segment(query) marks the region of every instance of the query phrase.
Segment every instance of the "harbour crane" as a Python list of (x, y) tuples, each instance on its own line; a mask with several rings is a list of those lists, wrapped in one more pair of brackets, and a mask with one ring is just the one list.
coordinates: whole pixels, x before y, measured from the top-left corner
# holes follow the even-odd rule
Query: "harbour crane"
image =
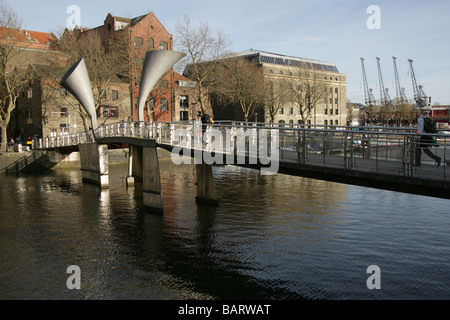
[(385, 89), (383, 80), (382, 75), (380, 64), (380, 58), (378, 57), (376, 57), (378, 69), (378, 74), (380, 86), (380, 98), (381, 104), (390, 105), (391, 103), (391, 101), (389, 93), (387, 88)]
[(365, 104), (368, 106), (372, 106), (376, 104), (376, 102), (372, 92), (372, 89), (369, 89), (366, 74), (364, 64), (364, 60), (363, 58), (359, 58), (361, 59), (362, 69), (363, 80), (365, 97)]
[(407, 100), (407, 98), (405, 92), (405, 88), (401, 87), (399, 79), (397, 66), (396, 62), (396, 58), (397, 57), (393, 56), (394, 70), (395, 81), (396, 87), (396, 91), (397, 99), (401, 102), (406, 102)]
[(432, 106), (431, 105), (431, 97), (427, 97), (427, 96), (423, 90), (423, 86), (419, 85), (417, 85), (417, 83), (413, 67), (413, 61), (412, 59), (408, 59), (410, 66), (411, 75), (414, 93), (414, 99), (418, 108), (421, 109)]

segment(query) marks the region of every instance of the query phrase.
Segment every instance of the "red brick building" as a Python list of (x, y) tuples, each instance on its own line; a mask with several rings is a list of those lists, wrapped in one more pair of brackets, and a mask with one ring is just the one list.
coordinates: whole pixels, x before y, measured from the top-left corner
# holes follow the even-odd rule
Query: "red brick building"
[[(104, 42), (112, 40), (120, 33), (126, 32), (129, 48), (129, 66), (131, 90), (130, 113), (131, 119), (136, 121), (138, 118), (137, 101), (139, 96), (139, 88), (140, 80), (143, 64), (147, 51), (154, 50), (173, 50), (173, 37), (164, 27), (152, 12), (132, 19), (119, 17), (108, 14), (103, 25), (90, 29), (82, 28), (78, 29), (81, 36), (90, 32), (97, 32)], [(171, 121), (173, 110), (172, 92), (173, 80), (173, 72), (168, 72), (168, 74), (162, 79), (157, 87), (151, 93), (147, 103), (145, 115), (147, 121), (150, 113), (154, 121)]]

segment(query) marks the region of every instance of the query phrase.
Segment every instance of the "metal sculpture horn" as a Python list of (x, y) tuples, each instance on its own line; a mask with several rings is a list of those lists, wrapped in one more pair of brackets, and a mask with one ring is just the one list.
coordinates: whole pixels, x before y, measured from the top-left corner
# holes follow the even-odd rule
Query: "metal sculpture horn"
[(164, 50), (156, 50), (147, 52), (145, 59), (141, 77), (140, 91), (138, 101), (138, 117), (139, 121), (144, 121), (144, 107), (148, 96), (162, 76), (177, 62), (183, 58), (186, 54), (181, 52)]
[(60, 85), (69, 91), (81, 104), (88, 114), (91, 119), (92, 125), (92, 130), (96, 130), (98, 126), (97, 121), (97, 115), (90, 81), (85, 63), (84, 58), (81, 58), (69, 69), (60, 81)]

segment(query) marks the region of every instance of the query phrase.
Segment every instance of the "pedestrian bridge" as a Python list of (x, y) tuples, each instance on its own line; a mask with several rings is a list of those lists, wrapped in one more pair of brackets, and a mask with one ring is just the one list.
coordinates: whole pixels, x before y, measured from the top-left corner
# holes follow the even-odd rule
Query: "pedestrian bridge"
[(83, 179), (94, 182), (103, 187), (108, 187), (108, 162), (106, 152), (108, 148), (130, 147), (129, 168), (129, 177), (141, 185), (144, 195), (144, 203), (151, 207), (162, 209), (162, 204), (157, 153), (157, 147), (171, 151), (174, 165), (195, 164), (197, 171), (197, 199), (213, 203), (217, 200), (211, 166), (216, 165), (235, 165), (258, 169), (263, 174), (288, 174), (376, 188), (446, 198), (450, 198), (450, 148), (449, 135), (443, 133), (435, 135), (439, 146), (430, 149), (442, 158), (442, 163), (438, 168), (432, 159), (422, 153), (422, 166), (415, 166), (417, 134), (414, 128), (336, 127), (294, 125), (247, 124), (232, 122), (221, 122), (205, 126), (198, 122), (172, 122), (132, 123), (128, 122), (104, 125), (95, 130), (76, 134), (39, 139), (34, 142), (36, 150), (53, 150), (61, 153), (80, 152)]

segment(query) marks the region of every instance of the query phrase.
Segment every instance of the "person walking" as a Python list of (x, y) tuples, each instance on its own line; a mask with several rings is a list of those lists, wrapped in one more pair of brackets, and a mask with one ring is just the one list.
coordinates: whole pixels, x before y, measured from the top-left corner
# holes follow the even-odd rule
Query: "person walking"
[(426, 112), (418, 109), (417, 112), (417, 127), (418, 131), (417, 131), (420, 136), (419, 140), (416, 146), (416, 166), (419, 167), (421, 166), (421, 159), (422, 151), (436, 162), (436, 166), (439, 167), (442, 159), (434, 154), (430, 149), (430, 147), (437, 144), (432, 135), (427, 134), (425, 127), (425, 118), (429, 116)]

